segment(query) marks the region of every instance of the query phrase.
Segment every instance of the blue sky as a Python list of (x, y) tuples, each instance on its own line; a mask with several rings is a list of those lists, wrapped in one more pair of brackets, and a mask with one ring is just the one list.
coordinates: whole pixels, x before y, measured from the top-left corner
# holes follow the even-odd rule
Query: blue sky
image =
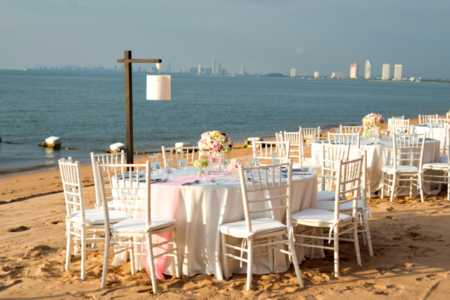
[(383, 64), (403, 64), (403, 75), (408, 76), (420, 76), (424, 78), (450, 78), (450, 61), (449, 56), (450, 0), (408, 1), (383, 0), (373, 1), (350, 0), (268, 1), (205, 0), (143, 1), (139, 0), (43, 1), (0, 1), (0, 34), (1, 48), (0, 69), (18, 69), (29, 68), (35, 65), (54, 66), (58, 61), (60, 65), (79, 65), (113, 67), (117, 58), (123, 57), (123, 50), (132, 50), (134, 58), (162, 58), (165, 70), (169, 61), (173, 71), (200, 65), (210, 68), (213, 57), (229, 71), (239, 72), (243, 64), (249, 73), (255, 72), (263, 74), (274, 72), (288, 73), (291, 68), (297, 68), (297, 75), (313, 75), (314, 70), (328, 76), (337, 71), (349, 73), (350, 64), (355, 62), (360, 65), (360, 77), (366, 58), (372, 62), (372, 75), (379, 75)]

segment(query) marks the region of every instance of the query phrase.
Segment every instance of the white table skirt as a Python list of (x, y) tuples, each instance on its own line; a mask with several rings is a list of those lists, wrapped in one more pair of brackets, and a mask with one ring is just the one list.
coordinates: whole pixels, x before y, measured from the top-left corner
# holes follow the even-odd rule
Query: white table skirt
[[(196, 185), (186, 186), (181, 186), (177, 219), (178, 229), (178, 239), (181, 261), (183, 265), (183, 274), (191, 276), (198, 274), (214, 274), (218, 280), (223, 279), (221, 245), (219, 229), (220, 225), (231, 222), (240, 221), (245, 219), (239, 178), (234, 180), (231, 176), (216, 178), (217, 185), (207, 180)], [(310, 208), (315, 208), (317, 189), (317, 176), (313, 173), (305, 178), (294, 179), (292, 190), (293, 199), (292, 208), (293, 213)], [(254, 257), (253, 268), (253, 274), (270, 274), (268, 256)], [(275, 251), (275, 273), (286, 272), (289, 267), (288, 256)], [(246, 273), (246, 263), (241, 269), (238, 261), (229, 261), (229, 273)], [(175, 266), (173, 258), (169, 257), (164, 274), (171, 275), (175, 274)], [(196, 170), (192, 167), (185, 170), (175, 170), (174, 176), (178, 177), (195, 174)], [(285, 222), (286, 218), (285, 211), (276, 211), (273, 216), (277, 220)], [(302, 262), (305, 253), (302, 247), (297, 250), (298, 261)], [(241, 240), (228, 237), (227, 242), (239, 245)], [(270, 213), (254, 214), (254, 218), (263, 217), (272, 217)], [(316, 250), (314, 255), (316, 258), (323, 257), (323, 251)], [(278, 191), (273, 189), (269, 196), (274, 196)], [(152, 199), (152, 201), (164, 201), (164, 199)]]
[(413, 125), (410, 127), (413, 127), (413, 132), (417, 134), (424, 134), (426, 133), (428, 138), (431, 138), (440, 140), (440, 146), (443, 147), (445, 142), (445, 128), (440, 128), (436, 127), (432, 128), (428, 125)]
[[(364, 138), (361, 138), (360, 143), (361, 149), (367, 150), (367, 164), (370, 169), (368, 174), (372, 193), (382, 188), (381, 187), (382, 172), (381, 170), (384, 165), (393, 165), (393, 141), (379, 141), (378, 144), (372, 145), (368, 145)], [(426, 143), (424, 148), (423, 163), (439, 162), (440, 157), (439, 150), (440, 144), (438, 140), (430, 139), (427, 138)], [(317, 141), (312, 144), (312, 160), (314, 164), (320, 164), (322, 159), (322, 141)], [(401, 190), (396, 193), (396, 195), (409, 195), (409, 190), (405, 191)], [(417, 190), (414, 190), (414, 195), (418, 194)], [(328, 140), (323, 142), (328, 143)]]

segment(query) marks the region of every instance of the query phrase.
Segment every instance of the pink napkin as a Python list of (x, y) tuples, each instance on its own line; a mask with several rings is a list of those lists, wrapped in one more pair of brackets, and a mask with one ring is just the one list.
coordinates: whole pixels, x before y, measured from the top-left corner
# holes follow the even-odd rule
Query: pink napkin
[[(172, 179), (166, 182), (159, 182), (151, 185), (151, 216), (152, 220), (159, 219), (177, 219), (180, 190), (180, 186), (184, 183), (192, 182), (196, 180), (196, 175), (190, 175)], [(162, 280), (166, 280), (163, 274), (167, 261), (167, 256), (161, 256), (155, 260), (155, 278)], [(172, 238), (172, 232), (171, 230), (158, 235), (152, 235), (152, 242), (159, 242), (169, 240)], [(148, 263), (147, 256), (145, 255), (147, 252), (147, 247), (145, 243), (142, 250), (144, 254), (143, 259), (145, 268), (149, 276), (151, 276), (151, 269)], [(153, 249), (154, 255), (157, 255), (170, 249), (171, 245), (167, 244)], [(224, 175), (207, 175), (207, 181), (213, 178), (226, 176), (232, 174), (226, 171)], [(180, 258), (180, 263), (182, 263), (181, 256)]]

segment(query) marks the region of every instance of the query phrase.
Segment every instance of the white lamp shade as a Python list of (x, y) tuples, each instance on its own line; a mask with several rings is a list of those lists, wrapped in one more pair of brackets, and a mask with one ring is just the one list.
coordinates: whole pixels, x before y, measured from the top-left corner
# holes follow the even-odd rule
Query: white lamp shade
[(146, 100), (171, 100), (171, 75), (147, 75), (147, 83)]

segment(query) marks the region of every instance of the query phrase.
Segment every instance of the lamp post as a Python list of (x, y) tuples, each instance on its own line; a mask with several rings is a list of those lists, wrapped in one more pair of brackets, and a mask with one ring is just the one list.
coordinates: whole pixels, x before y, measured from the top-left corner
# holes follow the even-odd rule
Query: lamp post
[[(162, 61), (161, 59), (132, 59), (131, 51), (124, 51), (124, 59), (117, 59), (117, 63), (124, 63), (125, 79), (125, 100), (126, 122), (126, 139), (127, 161), (128, 164), (134, 164), (133, 151), (133, 112), (132, 89), (132, 63), (158, 63), (158, 69), (160, 69)], [(171, 95), (170, 90), (170, 76), (161, 76), (147, 76), (147, 89), (150, 87), (152, 90), (149, 97), (149, 90), (147, 90), (147, 98), (149, 100), (170, 100)], [(154, 84), (149, 85), (149, 77), (154, 79), (150, 81)], [(168, 80), (163, 78), (161, 77), (169, 77)]]

